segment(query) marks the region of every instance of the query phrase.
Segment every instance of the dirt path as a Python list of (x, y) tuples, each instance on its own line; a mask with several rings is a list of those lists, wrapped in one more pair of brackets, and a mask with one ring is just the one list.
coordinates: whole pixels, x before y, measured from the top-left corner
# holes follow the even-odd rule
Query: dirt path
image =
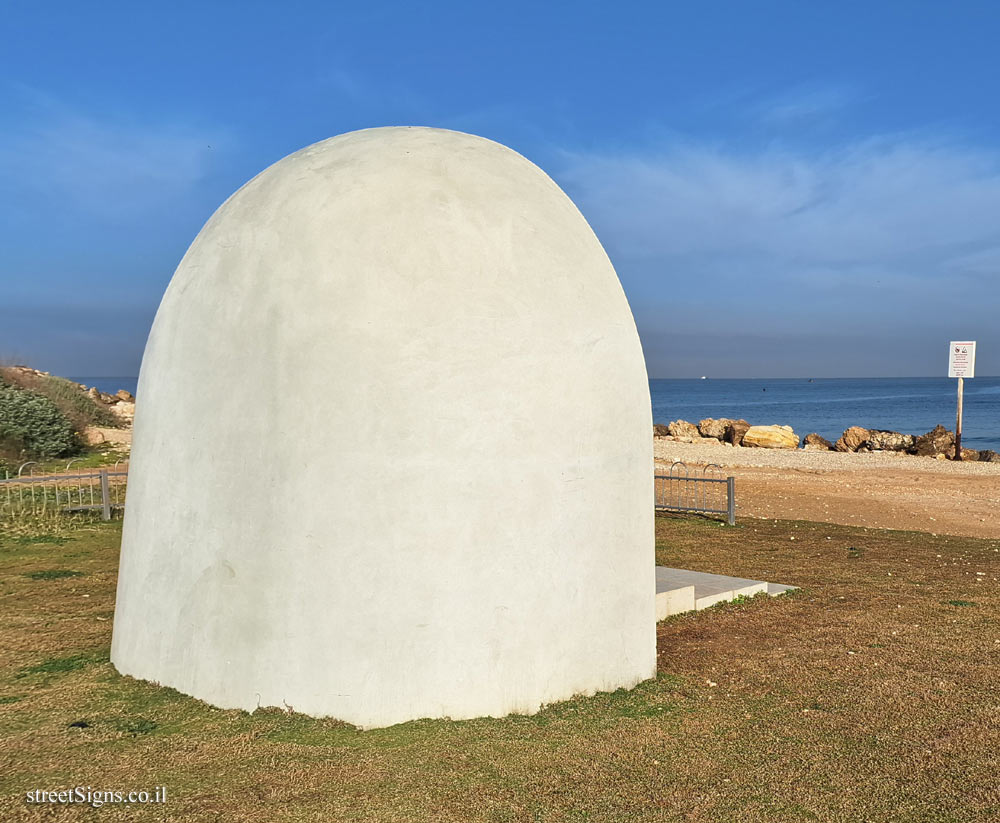
[(914, 472), (781, 470), (744, 467), (731, 469), (737, 480), (738, 512), (757, 517), (785, 518), (979, 537), (1000, 538), (1000, 479), (976, 476), (966, 477)]
[[(766, 466), (737, 464), (741, 462), (760, 462), (757, 450), (712, 449), (707, 455), (724, 465), (723, 473), (736, 477), (737, 515), (804, 520), (1000, 539), (1000, 467), (996, 464), (970, 466), (913, 458), (891, 458), (887, 461), (860, 460), (844, 461), (845, 455), (812, 454), (807, 457), (791, 453), (783, 460), (803, 465)], [(691, 466), (707, 463), (706, 453), (697, 453), (692, 446), (677, 454), (677, 443), (668, 450), (657, 449), (657, 466), (662, 469), (674, 459), (682, 459)]]

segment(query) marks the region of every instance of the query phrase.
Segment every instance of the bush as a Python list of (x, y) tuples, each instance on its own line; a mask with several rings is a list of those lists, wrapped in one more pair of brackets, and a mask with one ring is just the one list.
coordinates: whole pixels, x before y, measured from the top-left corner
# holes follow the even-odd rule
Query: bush
[(52, 401), (39, 394), (6, 386), (0, 386), (0, 446), (6, 454), (19, 456), (23, 455), (34, 458), (60, 457), (70, 455), (80, 450), (71, 424)]
[(33, 373), (16, 367), (0, 368), (0, 386), (7, 385), (42, 395), (50, 399), (69, 421), (75, 431), (81, 433), (89, 425), (112, 427), (121, 427), (121, 421), (102, 403), (96, 401), (81, 390), (78, 385), (64, 378)]
[(48, 397), (69, 421), (76, 432), (81, 432), (89, 425), (108, 427), (119, 427), (122, 423), (113, 413), (81, 391), (77, 385), (61, 377), (47, 376), (40, 379), (34, 390)]

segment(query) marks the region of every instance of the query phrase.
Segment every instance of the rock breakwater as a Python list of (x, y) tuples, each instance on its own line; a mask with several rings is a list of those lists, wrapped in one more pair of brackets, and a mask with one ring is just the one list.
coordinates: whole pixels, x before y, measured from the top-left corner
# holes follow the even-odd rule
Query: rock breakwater
[[(800, 439), (790, 426), (777, 424), (753, 425), (742, 419), (720, 418), (706, 418), (696, 424), (682, 420), (654, 426), (654, 437), (686, 443), (715, 444), (741, 448), (796, 449), (800, 447), (808, 451), (833, 451), (845, 453), (884, 452), (941, 459), (955, 459), (955, 434), (940, 424), (926, 434), (916, 435), (887, 430), (850, 426), (834, 444), (816, 433), (811, 433)], [(1000, 454), (992, 450), (978, 450), (962, 448), (959, 460), (973, 462), (1000, 462)]]

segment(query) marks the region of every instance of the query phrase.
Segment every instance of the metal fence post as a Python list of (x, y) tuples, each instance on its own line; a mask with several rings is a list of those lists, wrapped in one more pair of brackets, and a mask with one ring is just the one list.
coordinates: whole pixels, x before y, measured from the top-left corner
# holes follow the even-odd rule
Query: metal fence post
[(110, 490), (108, 472), (105, 470), (100, 470), (101, 499), (102, 505), (102, 520), (107, 521), (111, 520), (111, 507)]
[(732, 475), (727, 478), (727, 513), (728, 525), (735, 526), (735, 479)]

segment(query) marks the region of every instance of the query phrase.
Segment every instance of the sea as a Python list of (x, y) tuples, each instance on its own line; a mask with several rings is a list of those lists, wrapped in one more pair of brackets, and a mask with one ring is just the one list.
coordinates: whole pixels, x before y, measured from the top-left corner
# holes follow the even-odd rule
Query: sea
[[(957, 380), (945, 378), (905, 378), (650, 379), (653, 420), (659, 424), (681, 419), (696, 423), (707, 417), (742, 418), (755, 425), (790, 425), (800, 437), (814, 431), (833, 442), (851, 425), (916, 434), (925, 433), (939, 423), (953, 431), (955, 424)], [(1000, 452), (1000, 377), (978, 377), (964, 381), (963, 446), (975, 449), (991, 449)], [(137, 377), (72, 377), (76, 381), (112, 394), (122, 388), (136, 394)]]
[[(814, 431), (833, 442), (850, 426), (889, 430), (910, 434), (922, 434), (940, 424), (954, 431), (956, 420), (957, 380), (944, 377), (910, 378), (652, 379), (650, 386), (654, 422), (665, 423), (680, 419), (695, 423), (707, 417), (742, 418), (755, 425), (790, 425), (800, 437)], [(964, 381), (962, 445), (966, 448), (1000, 450), (1000, 377), (978, 377)]]

